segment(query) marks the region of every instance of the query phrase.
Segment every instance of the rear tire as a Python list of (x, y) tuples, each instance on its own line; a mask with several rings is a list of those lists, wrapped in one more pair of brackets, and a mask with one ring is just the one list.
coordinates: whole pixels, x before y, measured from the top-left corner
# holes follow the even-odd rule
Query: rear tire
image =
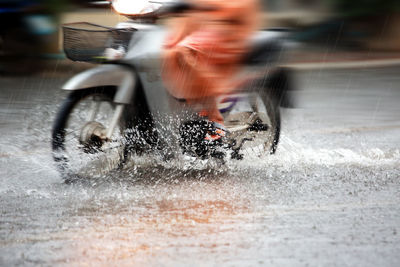
[(280, 135), (281, 123), (280, 110), (278, 100), (271, 95), (269, 90), (263, 89), (252, 91), (247, 94), (235, 104), (235, 107), (227, 114), (225, 114), (225, 123), (228, 129), (231, 133), (231, 138), (235, 139), (236, 146), (234, 149), (234, 158), (239, 158), (251, 156), (261, 156), (267, 154), (274, 154), (276, 151)]
[(267, 92), (263, 91), (260, 95), (262, 99), (267, 110), (267, 116), (269, 117), (271, 130), (270, 129), (271, 135), (271, 141), (268, 141), (269, 145), (270, 146), (266, 148), (270, 154), (274, 154), (276, 151), (279, 142), (281, 126), (280, 106), (278, 101), (279, 100), (273, 97), (269, 94)]

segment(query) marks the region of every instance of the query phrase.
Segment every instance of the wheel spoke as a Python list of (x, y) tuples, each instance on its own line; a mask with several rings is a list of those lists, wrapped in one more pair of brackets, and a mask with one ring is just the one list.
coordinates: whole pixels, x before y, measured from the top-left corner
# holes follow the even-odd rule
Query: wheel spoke
[[(279, 116), (279, 111), (276, 106), (272, 104), (272, 99), (261, 93), (250, 93), (246, 99), (246, 97), (242, 98), (242, 101), (249, 101), (249, 104), (240, 104), (244, 106), (252, 108), (248, 112), (246, 116), (242, 115), (234, 108), (232, 110), (226, 117), (226, 122), (229, 130), (230, 120), (234, 122), (234, 127), (232, 129), (238, 126), (248, 125), (248, 130), (241, 133), (235, 138), (240, 141), (244, 137), (250, 137), (254, 140), (252, 141), (245, 142), (239, 152), (246, 156), (261, 156), (273, 150), (274, 140), (279, 137), (279, 126), (280, 121)], [(245, 114), (245, 112), (241, 113)]]
[[(64, 132), (63, 144), (60, 147), (63, 155), (58, 157), (58, 164), (65, 169), (68, 168), (64, 173), (85, 177), (101, 175), (106, 173), (119, 165), (120, 156), (124, 148), (122, 133), (122, 127), (119, 123), (115, 126), (116, 130), (109, 140), (103, 137), (103, 129), (108, 128), (108, 124), (115, 112), (115, 105), (112, 104), (113, 94), (98, 92), (94, 89), (90, 89), (77, 93), (71, 93), (69, 97), (62, 107), (59, 112), (57, 125), (66, 126), (63, 128), (56, 128), (52, 136), (58, 136)], [(69, 160), (61, 160), (64, 158)]]
[(93, 101), (92, 101), (90, 109), (88, 114), (87, 121), (94, 121), (95, 119), (95, 117), (98, 112), (100, 104), (100, 101), (96, 101), (94, 97), (93, 96)]

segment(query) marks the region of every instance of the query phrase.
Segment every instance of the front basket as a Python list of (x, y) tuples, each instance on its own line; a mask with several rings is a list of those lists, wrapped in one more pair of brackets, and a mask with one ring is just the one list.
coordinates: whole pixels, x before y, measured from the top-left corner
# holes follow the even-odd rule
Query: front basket
[(74, 61), (79, 61), (95, 63), (100, 63), (107, 60), (104, 53), (107, 48), (112, 48), (121, 51), (121, 50), (126, 51), (132, 36), (136, 29), (132, 28), (126, 28), (120, 29), (107, 27), (95, 24), (84, 22), (80, 22), (76, 23), (71, 23), (62, 25), (64, 40), (64, 51), (67, 57), (68, 58)]

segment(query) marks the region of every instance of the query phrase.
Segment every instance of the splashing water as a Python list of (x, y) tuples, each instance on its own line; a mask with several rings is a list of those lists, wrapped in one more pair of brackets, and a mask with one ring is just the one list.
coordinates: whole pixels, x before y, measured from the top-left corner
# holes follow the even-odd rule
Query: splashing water
[[(327, 265), (332, 264), (373, 266), (380, 265), (395, 266), (399, 259), (398, 227), (400, 223), (398, 201), (400, 197), (399, 172), (398, 168), (400, 160), (398, 119), (392, 113), (396, 106), (380, 104), (379, 109), (373, 111), (375, 122), (371, 124), (371, 115), (362, 116), (353, 109), (343, 109), (344, 102), (336, 101), (332, 112), (318, 109), (327, 106), (326, 99), (318, 97), (319, 91), (312, 92), (322, 84), (313, 78), (315, 73), (303, 73), (300, 82), (311, 81), (314, 87), (304, 93), (299, 102), (315, 98), (317, 102), (310, 101), (313, 106), (284, 111), (282, 137), (276, 154), (257, 157), (249, 155), (242, 161), (229, 160), (224, 164), (211, 160), (200, 161), (183, 155), (165, 162), (160, 155), (136, 157), (136, 163), (121, 170), (96, 179), (65, 185), (55, 170), (51, 156), (50, 141), (51, 124), (58, 104), (64, 96), (53, 89), (61, 80), (46, 80), (38, 92), (29, 90), (38, 80), (29, 77), (15, 86), (22, 89), (1, 96), (2, 104), (11, 117), (4, 121), (0, 145), (0, 199), (2, 210), (0, 222), (0, 264), (5, 265), (29, 264), (34, 265), (94, 265), (109, 264), (146, 266), (150, 265), (185, 266), (189, 264), (202, 265)], [(371, 99), (367, 97), (358, 100), (369, 106)], [(331, 84), (324, 74), (318, 73), (324, 82)], [(380, 98), (384, 103), (388, 103), (390, 96)]]

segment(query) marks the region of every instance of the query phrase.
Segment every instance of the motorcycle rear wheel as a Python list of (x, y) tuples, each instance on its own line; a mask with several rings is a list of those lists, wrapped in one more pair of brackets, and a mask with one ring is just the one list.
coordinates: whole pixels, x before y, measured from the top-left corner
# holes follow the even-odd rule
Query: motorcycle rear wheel
[(63, 179), (67, 182), (82, 178), (93, 178), (100, 177), (119, 167), (123, 159), (124, 141), (123, 135), (126, 127), (122, 117), (121, 118), (110, 140), (104, 138), (105, 129), (107, 129), (115, 110), (116, 106), (112, 101), (115, 93), (113, 88), (103, 87), (105, 88), (93, 88), (75, 91), (71, 92), (61, 105), (54, 122), (52, 134), (52, 141), (53, 157), (56, 163), (56, 166)]
[[(262, 89), (258, 91), (250, 92), (247, 99), (244, 100), (245, 104), (249, 106), (246, 111), (239, 112), (231, 111), (225, 115), (225, 124), (232, 134), (233, 139), (235, 139), (240, 148), (237, 152), (243, 157), (255, 156), (258, 157), (268, 154), (274, 154), (276, 151), (280, 135), (281, 124), (280, 109), (278, 101), (270, 94), (268, 90)], [(244, 129), (236, 132), (233, 129), (241, 128)]]

